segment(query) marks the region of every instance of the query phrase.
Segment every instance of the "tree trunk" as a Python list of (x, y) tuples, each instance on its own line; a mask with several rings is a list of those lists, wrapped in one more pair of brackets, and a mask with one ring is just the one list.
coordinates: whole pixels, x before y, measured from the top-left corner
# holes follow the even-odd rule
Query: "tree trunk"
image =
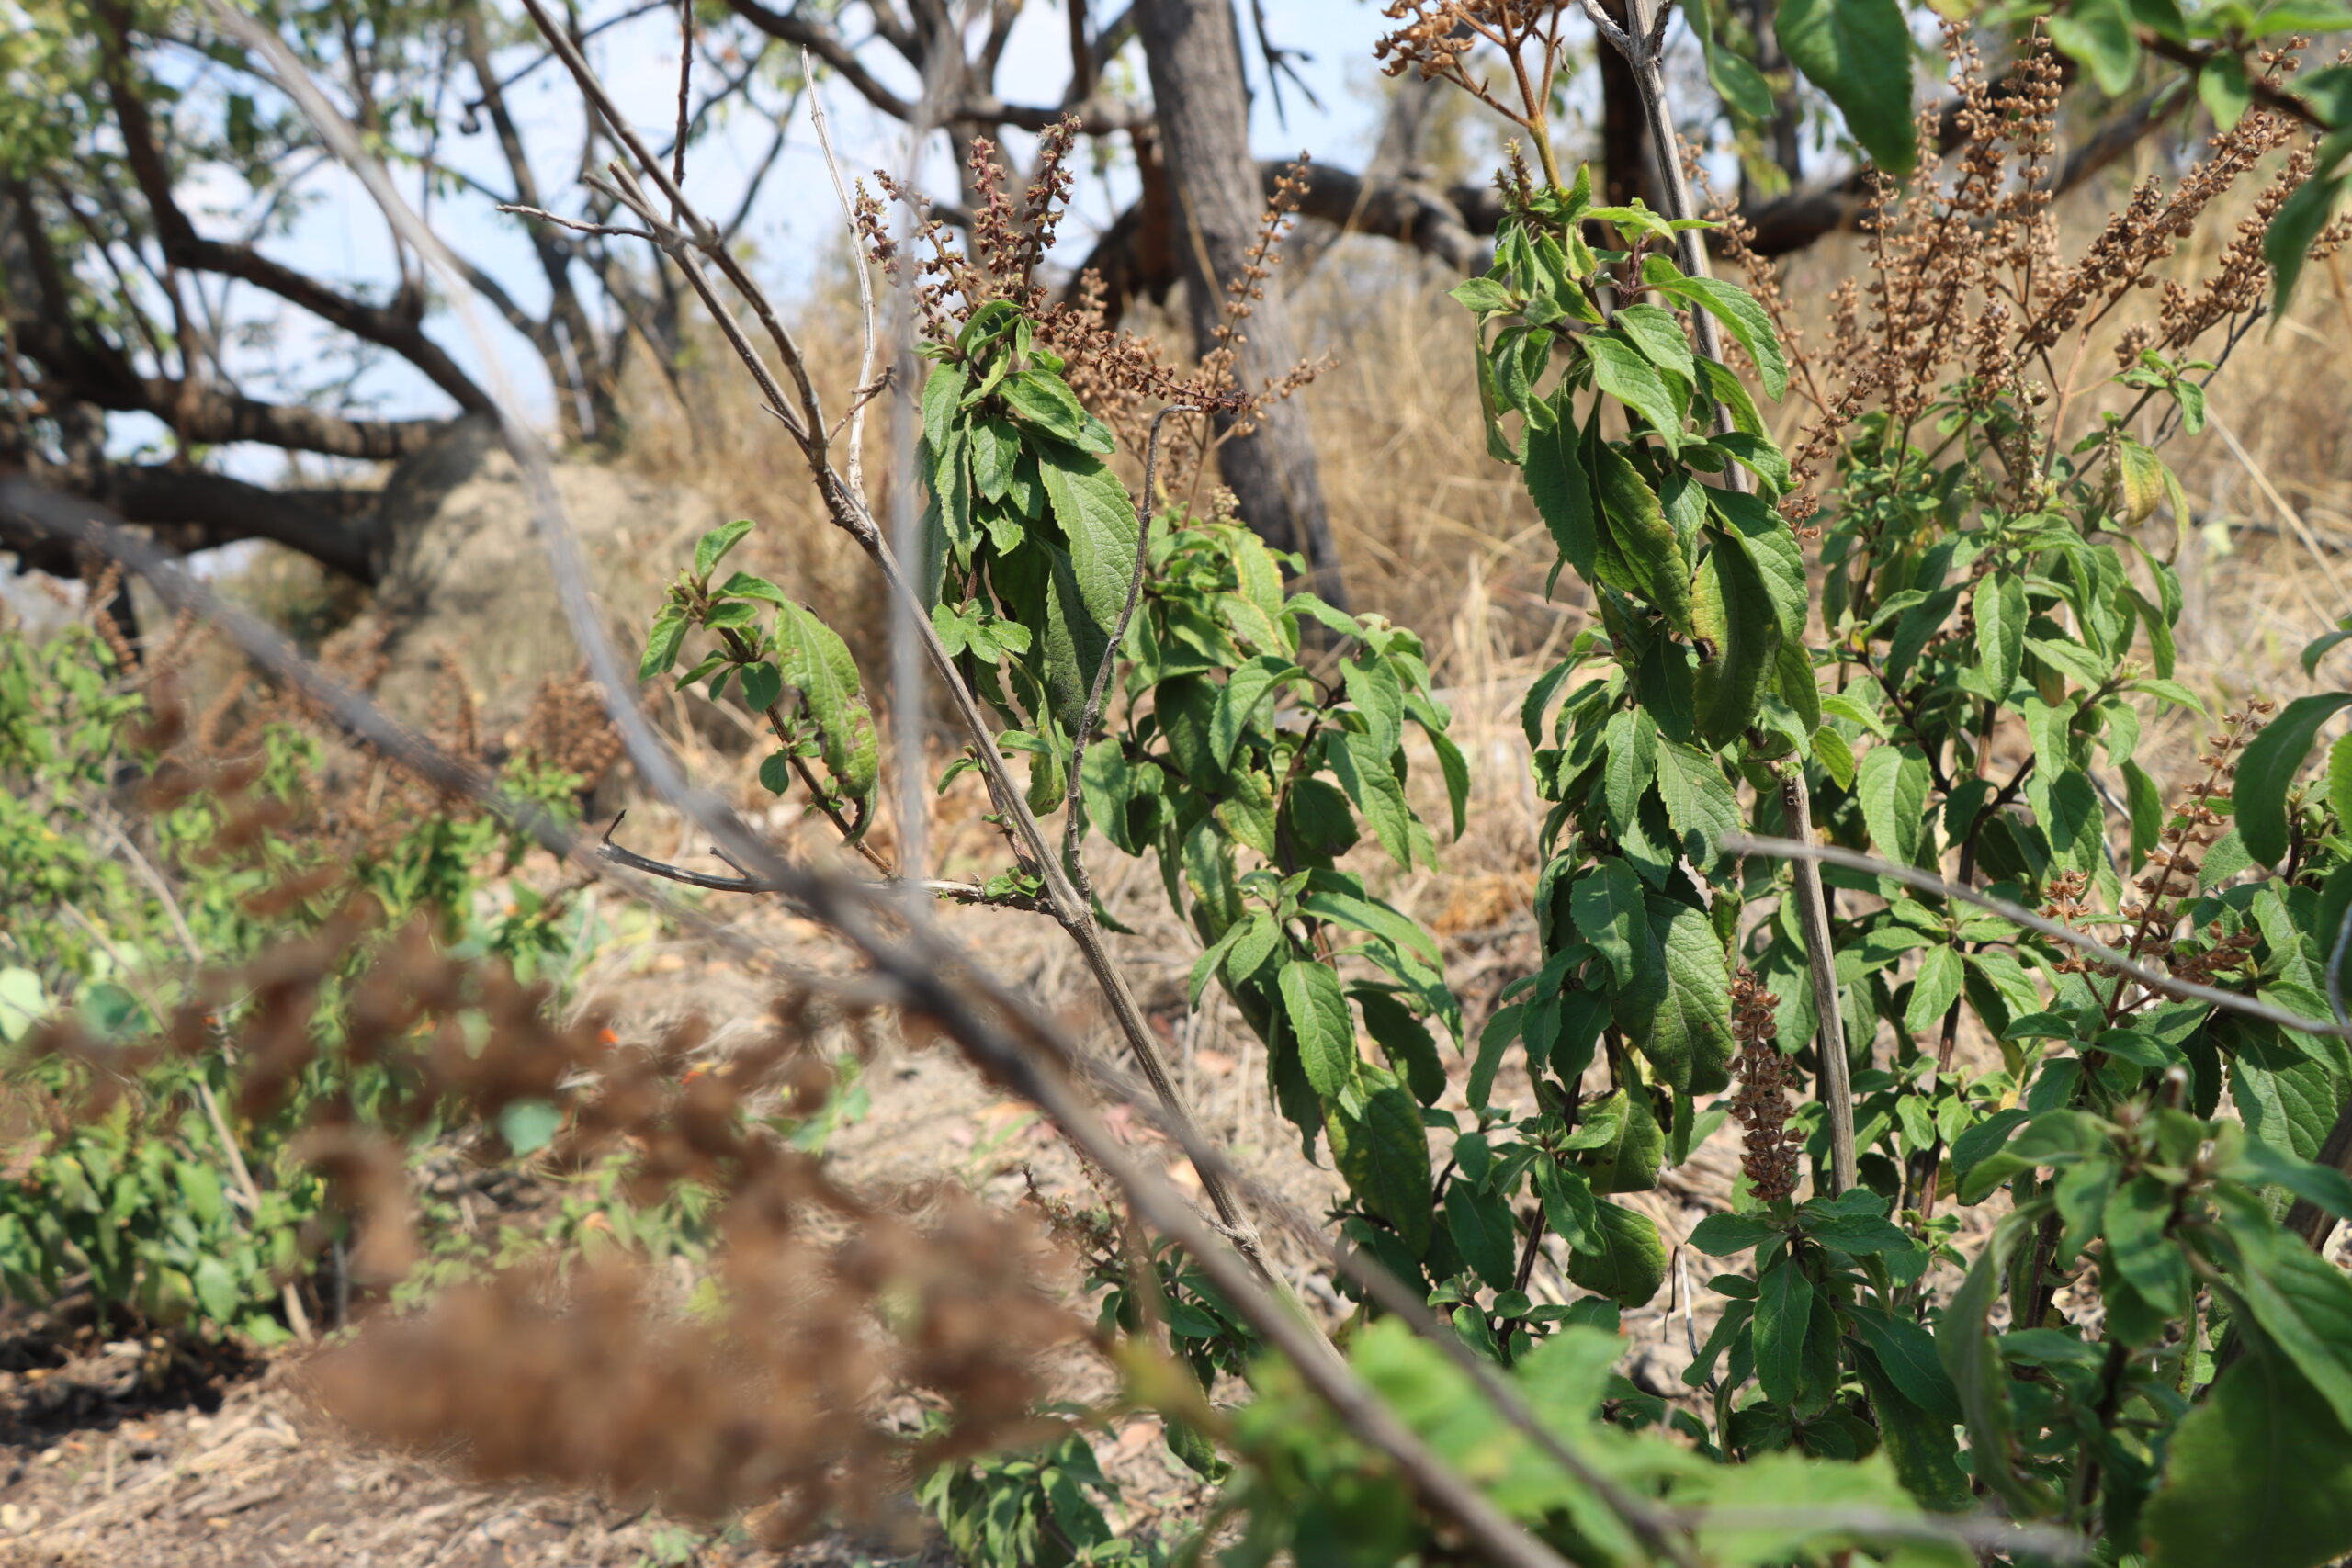
[[(1655, 208), (1658, 203), (1648, 200), (1653, 187), (1646, 125), (1639, 86), (1631, 66), (1616, 50), (1596, 40), (1602, 104), (1600, 175), (1605, 205), (1628, 206), (1638, 197)], [(1601, 0), (1601, 7), (1620, 28), (1628, 24), (1625, 0)]]
[[(1160, 130), (1161, 147), (1177, 200), (1176, 250), (1182, 261), (1196, 351), (1208, 353), (1225, 319), (1228, 284), (1243, 276), (1249, 250), (1260, 231), (1264, 203), (1257, 165), (1248, 143), (1249, 101), (1231, 0), (1139, 0), (1136, 8)], [(1294, 400), (1269, 403), (1250, 434), (1227, 441), (1219, 449), (1220, 476), (1239, 500), (1241, 515), (1269, 545), (1304, 556), (1315, 591), (1334, 603), (1345, 603), (1340, 569), (1327, 516), (1306, 413)], [(1242, 323), (1236, 374), (1241, 387), (1256, 389), (1290, 368), (1298, 357), (1297, 340), (1283, 297), (1270, 289)]]

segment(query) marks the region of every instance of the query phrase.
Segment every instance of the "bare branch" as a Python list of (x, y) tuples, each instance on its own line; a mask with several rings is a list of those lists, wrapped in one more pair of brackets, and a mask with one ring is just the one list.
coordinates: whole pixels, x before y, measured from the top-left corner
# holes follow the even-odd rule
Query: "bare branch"
[(500, 204), (496, 210), (528, 217), (589, 236), (636, 239), (658, 243), (657, 236), (649, 231), (594, 223), (570, 219), (539, 208), (512, 204)]
[(2012, 902), (1951, 882), (1932, 873), (1897, 864), (1841, 847), (1769, 837), (1733, 833), (1721, 839), (1720, 847), (1729, 853), (1810, 861), (1837, 865), (1898, 882), (1916, 889), (1982, 908), (2013, 923), (2088, 954), (2114, 972), (2130, 976), (2154, 993), (2208, 1004), (2288, 1030), (2310, 1034), (2352, 1038), (2352, 1026), (2307, 1017), (2240, 994), (2179, 979), (2146, 964), (2086, 933), (2041, 916)]

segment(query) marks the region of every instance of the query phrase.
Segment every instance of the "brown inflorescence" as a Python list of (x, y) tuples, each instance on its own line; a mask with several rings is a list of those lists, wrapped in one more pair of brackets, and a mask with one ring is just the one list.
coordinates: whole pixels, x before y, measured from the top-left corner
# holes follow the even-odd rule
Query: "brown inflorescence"
[[(1792, 522), (1807, 523), (1822, 505), (1815, 483), (1839, 457), (1859, 420), (1873, 410), (1885, 414), (1886, 457), (1900, 467), (1902, 454), (1893, 444), (1946, 398), (1987, 418), (1986, 433), (2018, 491), (2009, 503), (2023, 509), (2045, 503), (2046, 465), (2040, 461), (2069, 401), (2091, 382), (2083, 362), (2093, 337), (2141, 290), (2161, 289), (2152, 322), (2120, 323), (2114, 353), (2129, 367), (2144, 348), (2177, 355), (2215, 328), (2228, 328), (2233, 344), (2258, 312), (2268, 283), (2260, 244), (2270, 220), (2312, 174), (2312, 148), (2293, 147), (2202, 280), (2184, 283), (2157, 276), (2211, 207), (2298, 139), (2289, 118), (2258, 107), (2208, 141), (2205, 157), (2170, 184), (2143, 180), (2076, 257), (2064, 255), (2051, 202), (2081, 171), (2056, 159), (2056, 123), (2064, 70), (2040, 25), (2004, 73), (1994, 78), (1964, 28), (1944, 29), (1953, 100), (1918, 117), (1918, 174), (1899, 186), (1872, 173), (1861, 227), (1871, 264), (1863, 284), (1844, 286), (1830, 300), (1827, 353), (1813, 355), (1783, 320), (1775, 276), (1720, 200), (1713, 204), (1727, 257), (1747, 271), (1753, 293), (1782, 327), (1796, 387), (1814, 409), (1791, 450), (1793, 482), (1781, 507)], [(2262, 55), (2263, 82), (2276, 88), (2294, 70), (2297, 44)], [(2340, 221), (2319, 238), (2328, 254), (2352, 241), (2352, 221)]]
[(1743, 1130), (1742, 1168), (1756, 1198), (1770, 1202), (1792, 1196), (1797, 1185), (1802, 1142), (1787, 1126), (1792, 1109), (1788, 1094), (1792, 1065), (1777, 1045), (1775, 1014), (1780, 998), (1766, 990), (1753, 970), (1742, 964), (1734, 976), (1731, 1023), (1737, 1048), (1733, 1066), (1737, 1084), (1729, 1113)]
[(883, 202), (862, 184), (854, 203), (854, 222), (869, 261), (894, 277), (907, 272), (910, 249), (920, 332), (933, 344), (953, 344), (963, 321), (983, 302), (1009, 299), (1034, 319), (1036, 342), (1061, 358), (1065, 380), (1129, 452), (1141, 452), (1157, 409), (1174, 403), (1198, 413), (1169, 433), (1160, 470), (1169, 494), (1187, 492), (1216, 445), (1250, 432), (1267, 404), (1297, 394), (1325, 367), (1320, 362), (1302, 362), (1259, 386), (1243, 386), (1238, 375), (1247, 322), (1259, 304), (1306, 189), (1305, 154), (1277, 179), (1238, 276), (1227, 281), (1221, 320), (1208, 348), (1189, 373), (1170, 365), (1158, 343), (1111, 324), (1102, 278), (1083, 273), (1058, 300), (1050, 299), (1035, 273), (1054, 241), (1073, 184), (1066, 164), (1080, 127), (1068, 117), (1043, 135), (1029, 184), (1016, 199), (997, 148), (984, 138), (972, 141), (966, 165), (973, 205), (968, 248), (907, 187), (884, 173), (874, 177), (884, 195), (919, 215), (908, 239), (892, 237)]
[[(662, 1304), (650, 1270), (610, 1258), (561, 1277), (545, 1269), (518, 1268), (452, 1291), (418, 1317), (379, 1322), (315, 1365), (316, 1386), (331, 1410), (380, 1441), (433, 1448), (461, 1438), (466, 1468), (485, 1479), (537, 1479), (605, 1489), (618, 1498), (705, 1519), (768, 1506), (761, 1534), (781, 1543), (830, 1517), (872, 1523), (921, 1463), (1019, 1439), (1036, 1427), (1040, 1357), (1084, 1329), (1037, 1289), (1050, 1272), (1034, 1227), (955, 1194), (937, 1195), (924, 1216), (888, 1211), (833, 1184), (813, 1157), (771, 1146), (744, 1169), (732, 1190), (716, 1309), (689, 1314)], [(946, 1416), (928, 1436), (901, 1430), (882, 1410), (888, 1397), (913, 1389)]]

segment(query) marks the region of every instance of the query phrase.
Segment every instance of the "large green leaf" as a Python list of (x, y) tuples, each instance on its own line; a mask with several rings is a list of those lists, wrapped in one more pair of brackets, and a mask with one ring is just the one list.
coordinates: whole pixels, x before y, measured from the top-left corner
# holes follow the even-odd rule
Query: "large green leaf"
[(1757, 1376), (1767, 1395), (1781, 1406), (1792, 1408), (1797, 1403), (1803, 1380), (1806, 1335), (1813, 1320), (1814, 1287), (1793, 1253), (1785, 1252), (1758, 1280), (1755, 1323), (1755, 1353)]
[(1360, 986), (1351, 991), (1366, 1029), (1422, 1104), (1432, 1104), (1442, 1096), (1447, 1086), (1447, 1077), (1433, 1035), (1426, 1023), (1390, 991)]
[(2352, 1280), (2293, 1235), (2270, 1225), (2258, 1210), (2232, 1230), (2245, 1261), (2245, 1270), (2233, 1282), (2255, 1320), (2335, 1413), (2339, 1423), (2352, 1432)]
[[(1708, 311), (1727, 329), (1755, 364), (1766, 397), (1777, 400), (1785, 394), (1790, 367), (1769, 314), (1748, 291), (1718, 278), (1687, 276), (1665, 254), (1654, 254), (1645, 260), (1644, 279), (1671, 297), (1682, 299)], [(1685, 14), (1696, 16), (1696, 7)]]
[(2245, 749), (2236, 770), (2234, 801), (2238, 830), (2248, 852), (2265, 865), (2276, 865), (2285, 855), (2290, 843), (2285, 798), (2300, 772), (2322, 727), (2332, 716), (2352, 704), (2352, 694), (2336, 693), (2301, 697), (2289, 704)]
[[(1690, 568), (1674, 525), (1665, 515), (1657, 492), (1623, 452), (1611, 443), (1589, 443), (1587, 452), (1595, 459), (1594, 476), (1611, 545), (1623, 565), (1623, 581), (1611, 583), (1645, 598), (1664, 615), (1668, 626), (1687, 639), (1693, 634)], [(1607, 551), (1601, 562), (1602, 581), (1611, 581)]]
[(1909, 1317), (1858, 1304), (1845, 1308), (1846, 1315), (1891, 1381), (1914, 1405), (1949, 1428), (1962, 1419), (1958, 1395), (1938, 1354), (1938, 1347), (1928, 1331)]
[(1565, 412), (1551, 424), (1528, 428), (1522, 464), (1524, 482), (1564, 560), (1584, 583), (1595, 582), (1598, 529), (1592, 488), (1578, 456), (1580, 434)]
[(1430, 1240), (1432, 1181), (1427, 1136), (1418, 1104), (1392, 1075), (1365, 1063), (1356, 1078), (1340, 1090), (1325, 1122), (1332, 1142), (1334, 1162), (1351, 1189), (1374, 1213), (1390, 1222), (1417, 1256), (1426, 1250)]
[(2352, 1439), (2327, 1403), (2284, 1357), (2257, 1343), (2226, 1371), (2169, 1437), (2161, 1483), (2141, 1517), (2152, 1568), (2317, 1568), (2352, 1549)]
[(1465, 1178), (1458, 1177), (1448, 1185), (1444, 1205), (1448, 1233), (1459, 1253), (1488, 1287), (1500, 1292), (1516, 1286), (1516, 1235), (1510, 1207), (1502, 1199), (1481, 1190)]
[(1087, 412), (1069, 387), (1058, 377), (1035, 368), (1012, 373), (996, 389), (1013, 414), (1056, 439), (1091, 454), (1108, 454), (1115, 446), (1109, 429)]
[(1573, 1251), (1566, 1269), (1572, 1283), (1610, 1297), (1627, 1308), (1642, 1306), (1653, 1298), (1667, 1274), (1668, 1252), (1654, 1223), (1645, 1215), (1603, 1200), (1595, 1201), (1593, 1226), (1599, 1247)]
[(1634, 986), (1620, 997), (1619, 1019), (1630, 1041), (1654, 1066), (1658, 1083), (1690, 1093), (1713, 1092), (1727, 1082), (1726, 1068), (1734, 1045), (1729, 1030), (1730, 984), (1724, 947), (1704, 912), (1661, 895), (1647, 897), (1649, 944)]
[(1611, 856), (1582, 875), (1569, 887), (1570, 912), (1577, 935), (1599, 952), (1619, 987), (1634, 985), (1638, 955), (1646, 957), (1650, 943), (1645, 892), (1638, 875), (1623, 859)]
[(1335, 1099), (1362, 1064), (1356, 1050), (1351, 1017), (1338, 973), (1326, 963), (1295, 959), (1283, 965), (1278, 986), (1284, 1014), (1298, 1043), (1300, 1060), (1308, 1082), (1326, 1101)]
[(1211, 742), (1218, 766), (1228, 767), (1240, 740), (1263, 710), (1278, 684), (1301, 677), (1305, 672), (1290, 660), (1276, 655), (1260, 654), (1234, 670), (1220, 691), (1211, 724)]
[(1679, 437), (1683, 420), (1680, 405), (1650, 359), (1629, 343), (1609, 335), (1594, 334), (1581, 340), (1590, 364), (1596, 388), (1642, 416), (1671, 444)]
[(1899, 0), (1782, 0), (1774, 26), (1787, 58), (1838, 107), (1853, 137), (1883, 169), (1898, 179), (1910, 172), (1917, 159), (1912, 108), (1912, 39)]
[(1710, 507), (1724, 527), (1724, 536), (1747, 555), (1770, 599), (1783, 641), (1802, 645), (1811, 605), (1810, 589), (1803, 552), (1788, 522), (1770, 502), (1750, 492), (1709, 487), (1705, 492)]
[(799, 691), (808, 714), (819, 728), (820, 758), (847, 796), (860, 799), (871, 794), (876, 780), (878, 750), (870, 707), (862, 691), (857, 665), (842, 640), (805, 605), (790, 602), (779, 606), (775, 633), (777, 668), (785, 682)]
[(1712, 864), (1722, 839), (1739, 830), (1743, 825), (1736, 795), (1715, 757), (1697, 748), (1662, 741), (1656, 753), (1656, 780), (1658, 795), (1675, 831), (1683, 840), (1681, 847), (1701, 865)]
[(1726, 746), (1736, 739), (1757, 715), (1766, 683), (1777, 666), (1781, 628), (1770, 592), (1747, 552), (1722, 534), (1710, 532), (1713, 544), (1698, 576), (1693, 615), (1702, 658), (1695, 678), (1696, 728), (1711, 746)]
[(1937, 1332), (1939, 1354), (1956, 1391), (1970, 1440), (1973, 1474), (2023, 1517), (2038, 1517), (2042, 1505), (2018, 1475), (2011, 1461), (2007, 1369), (1987, 1320), (2018, 1243), (2031, 1233), (2040, 1213), (2031, 1209), (2013, 1212), (1998, 1223), (1944, 1308)]
[(1364, 732), (1371, 753), (1385, 757), (1395, 750), (1402, 737), (1404, 716), (1404, 688), (1394, 663), (1367, 648), (1342, 663), (1340, 671), (1349, 698), (1364, 722)]
[(1135, 574), (1137, 539), (1136, 509), (1123, 483), (1099, 458), (1057, 442), (1037, 443), (1041, 474), (1052, 510), (1066, 537), (1081, 599), (1096, 627), (1106, 637), (1120, 618)]
[(1864, 755), (1858, 769), (1856, 794), (1876, 852), (1906, 863), (1915, 861), (1920, 854), (1932, 778), (1926, 754), (1915, 745), (1880, 744)]
[(2022, 576), (2015, 570), (1995, 570), (1981, 580), (1973, 596), (1976, 641), (1986, 693), (1999, 701), (2016, 685), (2022, 665), (2027, 602)]
[(1370, 738), (1356, 732), (1334, 737), (1326, 753), (1344, 792), (1373, 829), (1384, 849), (1403, 866), (1411, 866), (1414, 821), (1394, 768), (1392, 753), (1375, 751)]
[(2352, 130), (2337, 129), (2322, 144), (2315, 172), (2281, 207), (2266, 231), (2263, 243), (2265, 260), (2272, 266), (2275, 277), (2275, 312), (2282, 317), (2289, 305), (2301, 272), (2317, 237), (2329, 225), (2351, 179), (2343, 172), (2344, 162), (2352, 152)]
[(2142, 56), (2130, 0), (2072, 0), (2048, 21), (2050, 36), (2062, 51), (2089, 66), (2101, 89), (2112, 98), (2131, 91), (2138, 74)]

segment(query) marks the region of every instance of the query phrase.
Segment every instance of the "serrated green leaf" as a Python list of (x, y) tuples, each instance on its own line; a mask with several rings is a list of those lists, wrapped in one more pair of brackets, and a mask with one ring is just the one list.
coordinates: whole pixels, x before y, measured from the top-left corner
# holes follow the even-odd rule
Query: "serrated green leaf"
[(1621, 305), (1611, 319), (1613, 324), (1658, 371), (1691, 385), (1697, 380), (1696, 357), (1680, 321), (1669, 311), (1659, 306), (1639, 303)]
[(1904, 1028), (1915, 1036), (1939, 1027), (1946, 1011), (1959, 999), (1963, 977), (1962, 955), (1955, 946), (1932, 946), (1923, 957), (1905, 1013)]
[(1547, 425), (1528, 427), (1521, 466), (1526, 487), (1552, 536), (1559, 555), (1583, 583), (1595, 583), (1599, 534), (1592, 487), (1578, 455), (1579, 433), (1566, 414), (1566, 400), (1562, 394), (1562, 415)]
[(2327, 1404), (2281, 1355), (2255, 1344), (2219, 1380), (2173, 1432), (2166, 1447), (2162, 1479), (2141, 1518), (2153, 1568), (2313, 1568), (2352, 1551), (2352, 1438)]
[(1088, 412), (1061, 378), (1035, 368), (1012, 372), (995, 390), (1014, 416), (1056, 439), (1088, 454), (1103, 455), (1116, 449), (1109, 429)]
[(695, 547), (694, 574), (697, 580), (706, 580), (719, 562), (755, 525), (750, 519), (740, 519), (726, 523), (702, 536)]
[(2030, 1234), (2040, 1215), (2027, 1209), (2002, 1218), (1943, 1310), (1937, 1330), (1938, 1352), (1958, 1396), (1972, 1450), (1973, 1474), (2022, 1517), (2036, 1517), (2041, 1503), (2018, 1478), (2011, 1460), (2008, 1405), (2005, 1392), (2008, 1373), (1986, 1321), (2020, 1239)]
[(2021, 671), (2028, 605), (2022, 575), (2013, 570), (1994, 570), (1979, 581), (1973, 598), (1976, 646), (1986, 681), (1985, 690), (2002, 698), (2016, 685)]
[(979, 494), (993, 502), (1002, 502), (1011, 491), (1024, 446), (1018, 432), (1011, 423), (992, 415), (973, 422), (970, 435), (971, 479)]
[(1672, 297), (1688, 301), (1715, 316), (1754, 363), (1766, 397), (1777, 401), (1785, 394), (1789, 374), (1789, 363), (1769, 315), (1749, 292), (1722, 279), (1686, 276), (1667, 256), (1654, 253), (1645, 259), (1645, 280)]
[(1401, 786), (1394, 773), (1389, 753), (1374, 753), (1366, 736), (1348, 732), (1338, 737), (1326, 753), (1348, 797), (1371, 826), (1383, 847), (1402, 866), (1410, 867), (1413, 820)]
[(924, 437), (934, 453), (945, 450), (956, 416), (968, 386), (967, 372), (963, 365), (937, 364), (924, 380), (921, 399)]
[(1935, 1339), (1925, 1327), (1909, 1318), (1855, 1303), (1842, 1309), (1892, 1382), (1915, 1405), (1947, 1427), (1958, 1425), (1962, 1418), (1957, 1393), (1939, 1356)]
[(1448, 1232), (1460, 1254), (1487, 1285), (1498, 1291), (1514, 1288), (1516, 1267), (1515, 1229), (1508, 1204), (1485, 1193), (1466, 1179), (1458, 1178), (1448, 1184), (1444, 1203)]
[[(1070, 446), (1050, 442), (1042, 444), (1038, 454), (1041, 476), (1055, 516), (1069, 545), (1069, 556), (1080, 600), (1098, 637), (1107, 638), (1120, 617), (1135, 578), (1137, 547), (1137, 519), (1133, 502), (1119, 478), (1095, 457)], [(1091, 669), (1085, 671), (1081, 687), (1091, 682)]]
[(1646, 1215), (1603, 1200), (1594, 1200), (1591, 1227), (1597, 1247), (1572, 1250), (1566, 1271), (1572, 1283), (1614, 1300), (1623, 1307), (1633, 1308), (1648, 1303), (1665, 1279), (1668, 1253), (1654, 1224)]
[(1303, 677), (1304, 671), (1289, 660), (1269, 654), (1260, 654), (1235, 669), (1219, 693), (1211, 723), (1210, 734), (1212, 749), (1219, 767), (1228, 767), (1241, 740), (1283, 682)]
[(2232, 1228), (2245, 1266), (2232, 1281), (2256, 1323), (2333, 1410), (2339, 1423), (2352, 1431), (2352, 1280), (2292, 1235), (2251, 1219)]
[(844, 795), (864, 800), (874, 790), (878, 768), (878, 745), (868, 702), (863, 692), (855, 661), (840, 637), (806, 606), (789, 602), (779, 607), (775, 629), (776, 666), (785, 682), (800, 692), (805, 711), (818, 728), (820, 759)]
[(653, 680), (666, 673), (673, 665), (681, 649), (687, 627), (683, 611), (670, 605), (656, 617), (638, 672), (639, 682)]
[(1301, 1065), (1316, 1093), (1329, 1103), (1353, 1078), (1361, 1061), (1356, 1050), (1352, 1020), (1338, 974), (1322, 962), (1295, 959), (1283, 965), (1277, 987), (1287, 1021), (1297, 1043)]
[(1863, 756), (1857, 771), (1856, 795), (1877, 852), (1906, 864), (1916, 861), (1922, 851), (1928, 799), (1933, 783), (1926, 754), (1916, 745), (1880, 744)]
[(1754, 719), (1778, 662), (1781, 627), (1770, 593), (1747, 553), (1723, 533), (1708, 531), (1713, 544), (1697, 577), (1692, 615), (1702, 655), (1695, 678), (1695, 724), (1701, 737), (1713, 746), (1729, 746)]
[(1725, 1213), (1707, 1215), (1693, 1227), (1688, 1239), (1690, 1246), (1713, 1257), (1726, 1257), (1756, 1247), (1784, 1234), (1781, 1228), (1759, 1215)]
[(1793, 1408), (1798, 1403), (1804, 1379), (1806, 1337), (1813, 1324), (1814, 1287), (1794, 1255), (1785, 1254), (1758, 1279), (1754, 1324), (1756, 1372), (1767, 1396), (1784, 1408)]
[(1694, 747), (1661, 741), (1656, 756), (1656, 784), (1669, 821), (1695, 863), (1710, 865), (1718, 855), (1717, 846), (1725, 836), (1738, 832), (1743, 825), (1736, 795), (1715, 758)]
[(1351, 991), (1366, 1031), (1388, 1058), (1391, 1067), (1401, 1075), (1416, 1099), (1425, 1105), (1433, 1104), (1444, 1094), (1448, 1080), (1433, 1036), (1427, 1024), (1391, 992), (1360, 986)]
[(1591, 944), (1608, 965), (1620, 988), (1634, 984), (1638, 959), (1648, 955), (1650, 942), (1645, 893), (1638, 875), (1623, 860), (1611, 856), (1579, 877), (1570, 887), (1570, 911), (1578, 937)]
[(1394, 664), (1365, 648), (1342, 663), (1340, 671), (1348, 696), (1364, 723), (1364, 736), (1369, 752), (1385, 758), (1395, 751), (1402, 738), (1404, 716), (1404, 688)]
[(1426, 1132), (1418, 1104), (1390, 1074), (1365, 1063), (1357, 1080), (1350, 1082), (1340, 1093), (1326, 1123), (1332, 1139), (1334, 1162), (1351, 1190), (1372, 1212), (1391, 1224), (1417, 1257), (1427, 1251), (1431, 1238), (1433, 1185)]
[(1600, 333), (1579, 339), (1592, 369), (1594, 382), (1599, 390), (1639, 414), (1671, 445), (1679, 439), (1683, 423), (1681, 406), (1649, 359), (1627, 342)]
[(1690, 1093), (1711, 1092), (1726, 1083), (1725, 1068), (1735, 1045), (1729, 1030), (1730, 979), (1723, 944), (1704, 912), (1654, 892), (1646, 896), (1651, 942), (1634, 986), (1619, 996), (1618, 1018), (1631, 1042), (1654, 1066), (1658, 1083)]

